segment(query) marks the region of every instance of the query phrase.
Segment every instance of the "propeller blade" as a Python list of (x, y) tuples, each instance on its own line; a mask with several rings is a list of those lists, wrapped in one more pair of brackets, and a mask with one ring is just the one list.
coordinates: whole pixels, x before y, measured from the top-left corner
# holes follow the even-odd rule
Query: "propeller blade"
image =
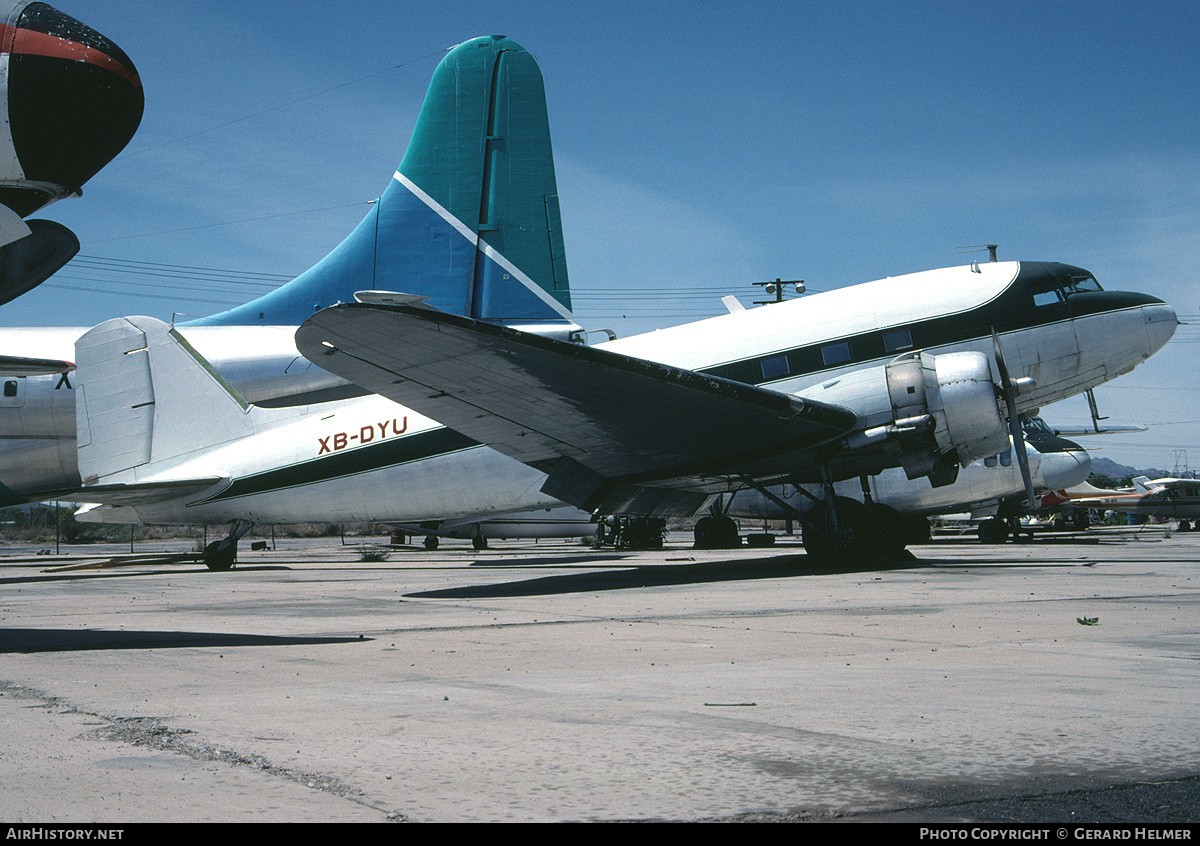
[(995, 356), (1001, 381), (1001, 387), (1007, 410), (1010, 435), (1027, 496), (1027, 507), (1034, 508), (1036, 503), (1024, 436), (1016, 406), (1014, 385), (1010, 377), (998, 334), (993, 327), (993, 337)]

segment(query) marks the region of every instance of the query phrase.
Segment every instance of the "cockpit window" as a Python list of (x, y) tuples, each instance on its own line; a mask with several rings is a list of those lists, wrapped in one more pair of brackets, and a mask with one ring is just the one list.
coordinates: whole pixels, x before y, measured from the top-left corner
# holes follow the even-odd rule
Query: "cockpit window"
[(1023, 432), (1027, 435), (1045, 434), (1054, 435), (1055, 431), (1042, 419), (1038, 417), (1030, 417), (1022, 419), (1022, 426)]
[(1042, 306), (1064, 301), (1073, 294), (1085, 292), (1097, 292), (1102, 290), (1098, 282), (1090, 275), (1048, 275), (1031, 280), (1031, 290), (1035, 306)]

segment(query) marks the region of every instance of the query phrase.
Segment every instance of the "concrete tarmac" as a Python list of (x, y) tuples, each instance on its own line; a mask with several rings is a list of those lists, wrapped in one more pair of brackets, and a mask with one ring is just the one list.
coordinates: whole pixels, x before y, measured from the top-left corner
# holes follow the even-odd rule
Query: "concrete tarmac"
[[(1196, 821), (1200, 813), (1200, 535), (1147, 526), (995, 547), (950, 537), (914, 549), (915, 559), (887, 566), (814, 567), (794, 539), (765, 550), (697, 551), (680, 535), (662, 552), (596, 551), (571, 541), (495, 542), (486, 552), (445, 540), (440, 550), (390, 549), (382, 562), (337, 539), (279, 541), (274, 551), (242, 551), (235, 570), (214, 574), (193, 563), (139, 562), (117, 567), (47, 572), (47, 567), (128, 552), (128, 546), (71, 548), (56, 558), (12, 545), (0, 547), (0, 815), (5, 822), (310, 821), (879, 820)], [(138, 553), (188, 549), (186, 542), (143, 542)]]

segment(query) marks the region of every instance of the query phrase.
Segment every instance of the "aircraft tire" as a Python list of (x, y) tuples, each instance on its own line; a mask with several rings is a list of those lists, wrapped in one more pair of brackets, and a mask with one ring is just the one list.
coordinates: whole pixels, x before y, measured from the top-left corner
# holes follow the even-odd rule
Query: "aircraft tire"
[(439, 545), (439, 538), (435, 535), (429, 535), (424, 539), (423, 544), (425, 548), (430, 551), (433, 551), (437, 549)]
[(837, 529), (831, 532), (819, 531), (806, 524), (802, 532), (802, 540), (807, 554), (819, 560), (841, 562), (877, 555), (880, 550), (880, 533), (878, 524), (869, 513), (865, 505), (851, 498), (835, 496), (834, 507), (836, 511)]
[(472, 538), (472, 545), (475, 550), (480, 551), (488, 548), (488, 542), (486, 538), (482, 536), (476, 536)]
[(932, 532), (928, 518), (921, 516), (905, 516), (904, 521), (904, 528), (906, 545), (929, 544), (932, 540)]
[(878, 525), (878, 541), (880, 549), (890, 555), (897, 555), (903, 552), (910, 541), (907, 523), (904, 517), (894, 508), (884, 505), (874, 505), (873, 510), (873, 515)]
[(1004, 521), (996, 518), (992, 518), (982, 522), (978, 528), (978, 535), (981, 542), (988, 544), (1000, 544), (1004, 543), (1008, 540), (1009, 534), (1008, 527)]
[(741, 548), (741, 539), (736, 521), (729, 517), (725, 516), (717, 519), (718, 535), (718, 548), (726, 549)]
[(694, 549), (712, 549), (716, 548), (719, 532), (716, 518), (706, 515), (698, 520), (693, 528), (694, 542)]
[(1181, 520), (1179, 522), (1177, 531), (1182, 532), (1190, 532), (1192, 528), (1191, 522), (1187, 520)]
[(211, 543), (206, 546), (203, 553), (203, 558), (205, 565), (209, 570), (219, 572), (227, 571), (231, 569), (236, 560), (236, 543), (225, 540), (219, 540)]

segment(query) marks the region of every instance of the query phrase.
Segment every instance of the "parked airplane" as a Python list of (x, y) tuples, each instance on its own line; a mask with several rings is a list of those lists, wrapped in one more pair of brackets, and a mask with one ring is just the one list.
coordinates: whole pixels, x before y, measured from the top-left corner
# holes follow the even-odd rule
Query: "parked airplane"
[[(570, 302), (541, 77), (531, 56), (506, 38), (480, 38), (457, 47), (438, 67), (404, 160), (368, 218), (327, 258), (271, 295), (191, 326), (171, 327), (150, 318), (118, 318), (91, 329), (0, 331), (0, 347), (79, 364), (72, 376), (8, 378), (0, 414), (0, 477), (13, 499), (59, 498), (98, 504), (85, 515), (114, 522), (234, 523), (229, 537), (210, 546), (209, 566), (229, 567), (238, 537), (250, 522), (375, 521), (417, 525), (571, 505), (592, 513), (692, 514), (717, 492), (736, 486), (843, 479), (901, 465), (910, 477), (952, 482), (959, 464), (1003, 450), (1019, 414), (1127, 371), (1166, 343), (1177, 323), (1173, 309), (1150, 296), (1102, 291), (1087, 271), (1064, 264), (1009, 262), (913, 274), (594, 347), (583, 346)], [(833, 531), (840, 501), (826, 488), (829, 545), (870, 531), (851, 511)]]
[[(446, 309), (567, 339), (582, 331), (572, 317), (542, 76), (530, 54), (504, 37), (474, 39), (452, 50), (436, 70), (404, 160), (365, 220), (330, 255), (292, 282), (252, 303), (180, 328), (145, 319), (114, 320), (90, 332), (85, 328), (0, 330), (0, 349), (23, 352), (0, 360), (0, 499), (9, 503), (58, 497), (94, 504), (83, 517), (92, 520), (236, 524), (211, 561), (228, 567), (232, 541), (249, 522), (387, 521), (437, 537), (470, 528), (476, 538), (487, 538), (492, 522), (514, 512), (554, 510), (573, 523), (572, 509), (539, 492), (541, 474), (312, 366), (295, 351), (294, 328), (316, 308), (350, 298), (368, 281), (413, 292)], [(201, 497), (196, 483), (181, 485), (176, 477), (155, 488), (164, 460), (178, 464), (197, 457), (204, 477), (221, 481)], [(120, 472), (99, 445), (109, 435), (135, 466), (136, 486), (119, 487)], [(505, 536), (565, 531), (545, 524), (540, 514), (503, 527)], [(127, 371), (105, 358), (132, 336), (136, 341), (114, 353)], [(225, 399), (237, 405), (228, 422), (211, 411), (228, 409)], [(212, 405), (197, 404), (217, 379)], [(221, 439), (236, 432), (236, 446)]]
[(873, 548), (878, 529), (859, 502), (837, 497), (831, 483), (900, 465), (910, 479), (928, 475), (936, 487), (954, 481), (959, 464), (1003, 451), (1012, 430), (1029, 500), (1033, 497), (1018, 415), (1090, 388), (1133, 368), (1168, 341), (1178, 323), (1173, 309), (1153, 296), (1102, 290), (1090, 272), (1074, 266), (1041, 262), (1003, 262), (915, 273), (587, 347), (583, 347), (438, 311), (396, 296), (385, 305), (377, 294), (320, 311), (300, 326), (297, 347), (323, 368), (435, 419), (548, 475), (541, 491), (590, 512), (665, 516), (694, 515), (713, 495), (747, 486), (763, 492), (779, 483), (823, 485), (823, 519), (812, 521), (808, 550), (817, 553)]
[[(900, 469), (888, 469), (871, 478), (865, 494), (858, 480), (846, 480), (835, 484), (835, 494), (873, 505), (876, 519), (884, 525), (881, 540), (894, 549), (929, 538), (928, 516), (965, 511), (991, 516), (981, 524), (980, 537), (986, 542), (1001, 542), (1009, 536), (1011, 523), (1024, 511), (1026, 490), (1011, 444), (1004, 452), (973, 461), (961, 469), (955, 483), (935, 488), (922, 479), (909, 480)], [(1058, 436), (1040, 418), (1032, 417), (1022, 421), (1031, 477), (1040, 501), (1044, 492), (1063, 490), (1083, 483), (1090, 473), (1091, 458), (1081, 446)], [(808, 511), (819, 491), (810, 486), (807, 494), (790, 486), (772, 488), (773, 500), (753, 489), (736, 492), (726, 507), (725, 519), (715, 515), (702, 517), (695, 529), (697, 546), (722, 546), (736, 530), (730, 518), (735, 516), (774, 520), (787, 519), (797, 511)], [(784, 509), (775, 499), (783, 500), (790, 508)]]
[(0, 0), (0, 107), (6, 120), (0, 130), (0, 305), (35, 287), (67, 263), (80, 250), (77, 238), (63, 225), (47, 220), (22, 220), (53, 201), (80, 194), (82, 185), (122, 150), (138, 128), (144, 107), (142, 84), (131, 61), (115, 43), (78, 21), (44, 3), (27, 0)]
[(1133, 479), (1134, 491), (1107, 491), (1089, 486), (1066, 491), (1073, 506), (1080, 508), (1090, 508), (1179, 520), (1179, 531), (1191, 531), (1193, 520), (1200, 519), (1200, 480), (1183, 478), (1163, 478), (1151, 480), (1144, 475)]

